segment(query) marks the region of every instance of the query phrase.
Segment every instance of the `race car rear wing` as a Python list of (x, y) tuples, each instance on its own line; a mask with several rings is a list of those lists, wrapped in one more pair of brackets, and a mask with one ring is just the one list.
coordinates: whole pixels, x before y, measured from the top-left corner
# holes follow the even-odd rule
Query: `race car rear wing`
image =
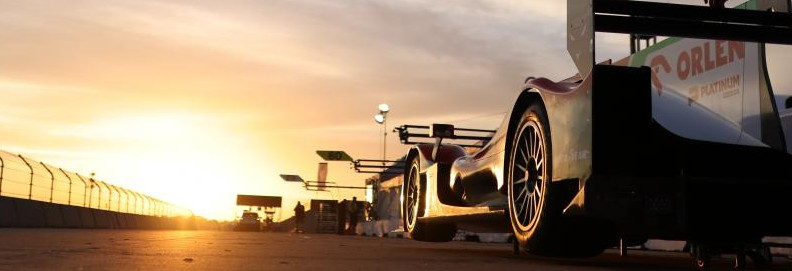
[[(395, 128), (394, 131), (399, 133), (400, 143), (410, 145), (422, 143), (433, 144), (436, 142), (422, 141), (414, 141), (413, 138), (441, 138), (459, 141), (453, 144), (463, 147), (481, 148), (489, 141), (496, 131), (483, 129), (460, 128), (447, 124), (433, 124), (432, 126), (412, 125), (403, 125)], [(427, 133), (419, 133), (414, 130), (428, 130)]]
[(792, 17), (789, 0), (767, 0), (757, 1), (758, 5), (757, 10), (716, 8), (700, 6), (621, 0), (567, 0), (567, 48), (580, 73), (584, 78), (591, 71), (595, 60), (595, 32), (600, 32), (711, 39), (729, 40), (792, 45)]
[(369, 159), (358, 159), (351, 162), (356, 173), (359, 173), (389, 174), (401, 173), (404, 168), (404, 160), (391, 160)]

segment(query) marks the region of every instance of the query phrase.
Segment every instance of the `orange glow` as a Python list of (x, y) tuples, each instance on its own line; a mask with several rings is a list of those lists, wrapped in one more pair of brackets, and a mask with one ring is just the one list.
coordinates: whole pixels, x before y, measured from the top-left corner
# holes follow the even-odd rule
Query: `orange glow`
[[(475, 11), (468, 7), (428, 2), (424, 5), (406, 2), (353, 4), (301, 1), (232, 3), (152, 1), (109, 2), (89, 0), (77, 3), (24, 1), (4, 6), (0, 21), (0, 57), (0, 148), (86, 175), (96, 171), (97, 178), (192, 209), (197, 215), (229, 220), (240, 214), (234, 203), (236, 194), (284, 196), (283, 219), (288, 217), (297, 200), (365, 197), (363, 190), (336, 190), (329, 192), (307, 192), (298, 184), (280, 181), (278, 173), (297, 174), (314, 181), (319, 160), (314, 150), (344, 150), (356, 158), (381, 158), (381, 126), (371, 119), (380, 103), (389, 103), (388, 128), (401, 124), (428, 124), (434, 121), (462, 120), (485, 113), (502, 112), (517, 91), (513, 83), (524, 77), (524, 66), (512, 66), (526, 44), (502, 42), (500, 30), (512, 37), (530, 23), (507, 18), (539, 18), (542, 22), (563, 12), (554, 1), (540, 4), (492, 4), (492, 8)], [(329, 163), (328, 182), (360, 187), (371, 174), (355, 174), (348, 163)], [(388, 136), (388, 158), (396, 159), (407, 151), (394, 136)], [(498, 118), (466, 120), (466, 126), (489, 128), (497, 126)], [(552, 55), (553, 47), (531, 51), (538, 56)], [(499, 25), (491, 30), (467, 25)], [(429, 106), (420, 100), (448, 102)], [(455, 94), (465, 99), (446, 101)], [(499, 73), (491, 68), (501, 65)]]

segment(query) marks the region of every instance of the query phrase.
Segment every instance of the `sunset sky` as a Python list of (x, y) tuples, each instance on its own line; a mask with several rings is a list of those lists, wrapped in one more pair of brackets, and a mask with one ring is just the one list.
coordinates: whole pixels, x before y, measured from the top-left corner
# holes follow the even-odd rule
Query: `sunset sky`
[[(388, 126), (442, 122), (477, 128), (494, 128), (517, 94), (525, 76), (538, 75), (558, 80), (576, 72), (565, 50), (565, 1), (552, 0), (532, 1), (395, 1), (381, 0), (317, 1), (309, 0), (271, 1), (119, 1), (113, 0), (35, 1), (0, 1), (0, 148), (85, 174), (96, 172), (98, 178), (192, 209), (198, 215), (220, 219), (233, 219), (236, 194), (284, 195), (289, 216), (295, 200), (365, 196), (361, 191), (305, 192), (300, 185), (281, 181), (279, 173), (298, 174), (311, 181), (316, 177), (317, 149), (343, 149), (355, 158), (377, 159), (381, 154), (381, 127), (372, 120), (379, 103), (389, 103), (393, 111), (388, 115)], [(369, 175), (354, 173), (348, 163), (330, 163), (328, 179), (344, 185), (361, 185)], [(606, 37), (602, 41), (602, 56), (626, 56), (628, 45), (623, 39)], [(396, 159), (408, 149), (398, 143), (395, 133), (388, 136), (388, 158)]]

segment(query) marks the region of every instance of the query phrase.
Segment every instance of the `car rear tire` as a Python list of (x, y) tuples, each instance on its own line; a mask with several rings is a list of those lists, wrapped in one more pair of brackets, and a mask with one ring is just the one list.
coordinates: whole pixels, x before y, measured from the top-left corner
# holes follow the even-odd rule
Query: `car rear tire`
[(514, 235), (522, 248), (533, 254), (557, 257), (587, 257), (599, 255), (608, 245), (598, 236), (600, 227), (583, 219), (571, 219), (562, 217), (562, 212), (565, 205), (556, 194), (561, 191), (553, 191), (552, 176), (552, 162), (549, 123), (545, 109), (538, 103), (527, 108), (516, 127), (510, 147), (510, 156), (508, 167), (508, 203), (509, 215)]
[(447, 242), (453, 240), (457, 231), (455, 224), (445, 224), (422, 222), (418, 218), (423, 217), (426, 208), (425, 183), (421, 181), (420, 168), (420, 157), (414, 157), (407, 163), (408, 167), (405, 173), (403, 188), (403, 201), (402, 206), (405, 229), (413, 240), (432, 242)]

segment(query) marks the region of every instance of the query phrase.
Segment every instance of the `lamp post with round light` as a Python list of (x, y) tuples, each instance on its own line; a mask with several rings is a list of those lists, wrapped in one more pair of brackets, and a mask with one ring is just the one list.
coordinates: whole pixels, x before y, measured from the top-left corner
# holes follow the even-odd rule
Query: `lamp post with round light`
[(388, 104), (383, 103), (378, 106), (379, 113), (374, 116), (376, 122), (382, 125), (383, 137), (383, 150), (382, 155), (383, 165), (385, 165), (386, 156), (387, 138), (387, 114), (390, 109)]

